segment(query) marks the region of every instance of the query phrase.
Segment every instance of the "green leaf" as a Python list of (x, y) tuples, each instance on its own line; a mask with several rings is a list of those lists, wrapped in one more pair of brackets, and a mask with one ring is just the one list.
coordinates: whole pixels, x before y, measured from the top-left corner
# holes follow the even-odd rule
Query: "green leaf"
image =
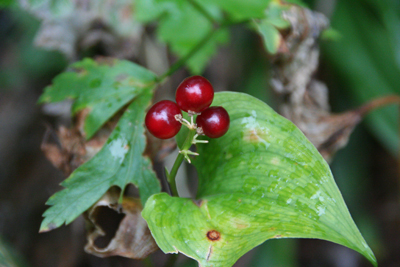
[(154, 0), (136, 0), (135, 2), (135, 6), (136, 18), (138, 21), (145, 22), (150, 22), (157, 19), (163, 12), (167, 7), (164, 5), (160, 4), (160, 1)]
[[(138, 9), (136, 15), (141, 21), (148, 22), (159, 17), (159, 25), (157, 29), (157, 34), (160, 39), (169, 45), (172, 51), (180, 57), (186, 56), (214, 27), (212, 23), (198, 10), (188, 1), (158, 0), (138, 0), (137, 5)], [(192, 73), (198, 74), (202, 72), (210, 59), (215, 53), (218, 45), (225, 43), (228, 39), (228, 31), (225, 29), (219, 29), (217, 33), (192, 57), (186, 63)], [(203, 5), (199, 0), (200, 5), (217, 20), (223, 15), (216, 6), (211, 4)]]
[(311, 8), (308, 5), (312, 5), (309, 1), (307, 5), (305, 2), (301, 0), (285, 0), (285, 3), (299, 5), (300, 7), (309, 8)]
[(53, 85), (47, 87), (39, 100), (40, 103), (49, 102), (56, 102), (68, 99), (75, 99), (74, 103), (72, 107), (72, 112), (75, 113), (84, 109), (89, 109), (89, 115), (85, 118), (84, 129), (87, 139), (93, 136), (102, 125), (107, 121), (119, 110), (147, 88), (153, 84), (156, 78), (154, 74), (148, 70), (129, 61), (113, 59), (109, 59), (97, 62), (89, 58), (87, 58), (79, 62), (72, 64), (71, 67), (74, 71), (62, 73), (53, 80)]
[(282, 15), (282, 12), (290, 8), (288, 7), (290, 6), (280, 4), (275, 2), (271, 2), (265, 12), (265, 19), (263, 20), (266, 20), (271, 24), (277, 28), (282, 29), (284, 29), (290, 27), (290, 25), (289, 21), (285, 20)]
[(321, 37), (322, 40), (331, 41), (338, 41), (343, 37), (340, 32), (335, 29), (331, 27), (322, 32)]
[(11, 6), (13, 3), (14, 5), (14, 0), (0, 0), (0, 9), (3, 8), (5, 8)]
[(51, 197), (46, 204), (52, 206), (44, 214), (45, 219), (43, 221), (40, 230), (41, 232), (48, 231), (60, 226), (64, 223), (68, 224), (95, 203), (112, 186), (116, 185), (122, 189), (122, 193), (127, 184), (131, 183), (138, 187), (142, 203), (145, 204), (147, 199), (153, 194), (160, 192), (160, 184), (153, 170), (150, 160), (142, 155), (144, 151), (146, 143), (143, 124), (145, 115), (145, 110), (149, 106), (152, 96), (152, 92), (151, 88), (147, 88), (138, 96), (134, 100), (127, 109), (102, 149), (90, 160), (82, 165), (72, 173), (61, 185), (66, 188)]
[(272, 0), (266, 0), (262, 1), (258, 0), (249, 0), (245, 1), (241, 0), (203, 0), (204, 2), (217, 5), (222, 9), (228, 13), (232, 19), (238, 21), (253, 18), (260, 18), (264, 17), (264, 12), (267, 7)]
[(255, 21), (254, 22), (255, 27), (258, 32), (263, 38), (264, 43), (267, 51), (271, 54), (276, 54), (280, 45), (282, 41), (282, 37), (278, 29), (284, 29), (289, 27), (290, 23), (283, 18), (282, 12), (288, 8), (288, 6), (279, 4), (280, 3), (271, 2), (268, 7), (265, 11), (265, 18), (261, 20)]
[(7, 243), (1, 235), (0, 237), (0, 266), (9, 267), (25, 267), (29, 266), (24, 259), (21, 254), (12, 247), (11, 246), (8, 242)]
[(264, 103), (246, 94), (234, 93), (216, 93), (213, 105), (225, 107), (230, 115), (231, 121), (230, 128), (226, 135), (218, 139), (210, 139), (210, 143), (198, 146), (199, 155), (194, 161), (199, 177), (199, 186), (196, 200), (172, 197), (164, 193), (151, 196), (142, 212), (159, 247), (166, 253), (182, 253), (197, 260), (201, 266), (232, 266), (238, 258), (251, 249), (269, 239), (278, 238), (316, 238), (330, 241), (346, 246), (359, 252), (376, 265), (376, 259), (354, 223), (333, 178), (329, 167), (317, 150), (294, 124), (279, 115)]
[(270, 22), (266, 20), (263, 20), (259, 22), (255, 22), (255, 24), (259, 32), (263, 38), (264, 44), (267, 51), (271, 54), (275, 54), (278, 50), (281, 40), (281, 36), (279, 32)]

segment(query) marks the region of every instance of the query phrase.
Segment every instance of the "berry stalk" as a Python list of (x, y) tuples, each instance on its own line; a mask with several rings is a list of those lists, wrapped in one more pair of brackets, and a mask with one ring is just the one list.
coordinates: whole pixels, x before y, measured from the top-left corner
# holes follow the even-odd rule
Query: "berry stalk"
[(177, 157), (171, 170), (170, 173), (167, 173), (167, 179), (169, 183), (171, 190), (173, 196), (179, 196), (178, 193), (176, 183), (176, 175), (180, 166), (185, 158), (186, 157), (188, 157), (188, 155), (184, 153), (181, 152), (186, 151), (188, 151), (192, 144), (193, 139), (196, 133), (196, 129), (189, 129), (188, 134), (182, 146), (182, 150), (181, 151)]

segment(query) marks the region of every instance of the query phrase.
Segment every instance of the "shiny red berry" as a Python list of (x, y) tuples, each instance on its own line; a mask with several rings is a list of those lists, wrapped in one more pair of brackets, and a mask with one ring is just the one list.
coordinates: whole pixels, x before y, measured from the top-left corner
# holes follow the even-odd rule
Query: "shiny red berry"
[(229, 128), (230, 120), (229, 116), (226, 110), (222, 107), (210, 107), (197, 116), (196, 121), (197, 127), (201, 127), (205, 135), (211, 138), (217, 138), (223, 136), (227, 132)]
[(185, 79), (178, 87), (176, 93), (176, 101), (178, 106), (183, 110), (187, 112), (191, 111), (197, 113), (201, 112), (208, 108), (211, 104), (213, 100), (214, 94), (214, 90), (211, 84), (208, 80), (201, 76), (193, 76)]
[(146, 115), (145, 120), (145, 124), (150, 133), (156, 137), (162, 139), (166, 139), (174, 137), (179, 131), (181, 127), (181, 123), (175, 119), (175, 115), (182, 114), (177, 104), (171, 101), (167, 100), (163, 100), (153, 105), (149, 110)]

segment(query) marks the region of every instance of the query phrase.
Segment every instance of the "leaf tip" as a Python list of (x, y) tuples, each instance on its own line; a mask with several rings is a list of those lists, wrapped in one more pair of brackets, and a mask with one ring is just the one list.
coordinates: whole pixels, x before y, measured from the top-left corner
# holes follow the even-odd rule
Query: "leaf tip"
[(39, 231), (39, 233), (43, 233), (48, 232), (57, 228), (59, 227), (54, 223), (52, 222), (49, 223), (46, 223), (45, 220), (44, 220), (41, 225)]
[(42, 104), (46, 103), (51, 102), (51, 97), (45, 93), (43, 93), (39, 98), (37, 101), (37, 104)]

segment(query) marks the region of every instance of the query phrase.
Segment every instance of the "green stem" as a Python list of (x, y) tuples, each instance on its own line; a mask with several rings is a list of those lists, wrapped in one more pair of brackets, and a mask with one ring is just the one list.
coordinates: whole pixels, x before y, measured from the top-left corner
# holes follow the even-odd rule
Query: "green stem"
[(162, 83), (165, 79), (171, 75), (176, 71), (181, 68), (184, 64), (206, 44), (215, 34), (218, 30), (218, 28), (214, 29), (211, 29), (195, 47), (193, 47), (191, 51), (183, 57), (181, 58), (170, 67), (168, 71), (161, 75), (157, 80), (158, 83)]
[[(170, 172), (167, 176), (168, 176), (168, 182), (169, 182), (173, 197), (174, 196), (179, 196), (178, 193), (176, 183), (176, 175), (180, 166), (184, 159), (184, 155), (180, 153), (179, 153)], [(193, 138), (196, 133), (196, 130), (189, 130), (188, 134), (186, 138), (182, 147), (182, 150), (187, 150), (191, 147)]]
[(213, 26), (218, 27), (219, 23), (220, 22), (216, 21), (214, 17), (202, 6), (195, 0), (187, 0), (187, 2), (191, 4), (194, 8), (206, 18), (209, 22), (213, 24)]
[[(192, 5), (195, 8), (201, 13), (213, 24), (213, 28), (201, 39), (199, 43), (188, 52), (185, 56), (181, 58), (177, 61), (163, 74), (157, 78), (156, 83), (161, 84), (164, 80), (170, 76), (179, 69), (206, 44), (210, 41), (220, 28), (228, 27), (234, 24), (247, 23), (248, 21), (239, 22), (237, 23), (227, 22), (219, 24), (199, 3), (194, 0), (188, 0)], [(172, 196), (179, 196), (177, 189), (176, 182), (176, 175), (180, 166), (183, 161), (185, 157), (181, 152), (176, 159), (170, 173), (166, 170), (167, 177), (171, 190)], [(189, 130), (189, 133), (183, 145), (182, 150), (188, 150), (192, 144), (193, 138), (197, 131), (194, 130)]]

